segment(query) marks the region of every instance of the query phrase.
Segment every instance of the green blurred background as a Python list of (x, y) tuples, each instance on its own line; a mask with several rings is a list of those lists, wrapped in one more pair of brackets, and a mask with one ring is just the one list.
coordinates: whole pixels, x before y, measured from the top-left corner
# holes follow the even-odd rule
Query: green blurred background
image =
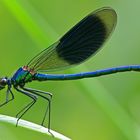
[[(115, 9), (118, 16), (117, 26), (113, 34), (103, 48), (98, 54), (82, 65), (57, 73), (71, 73), (89, 71), (122, 65), (135, 64), (140, 64), (139, 58), (140, 44), (140, 0), (134, 0), (133, 1), (127, 0), (65, 0), (0, 0), (0, 63), (0, 76), (12, 76), (15, 70), (24, 65), (37, 53), (50, 45), (54, 42), (85, 16), (90, 12), (105, 6), (109, 6)], [(133, 72), (128, 72), (90, 79), (85, 79), (77, 81), (70, 81), (38, 82), (34, 82), (27, 85), (29, 87), (35, 88), (53, 93), (51, 120), (51, 128), (75, 140), (140, 140), (140, 84), (139, 73)], [(14, 130), (7, 125), (0, 123), (0, 140), (21, 140), (23, 139), (46, 140), (45, 135), (21, 129), (17, 132), (18, 127)], [(30, 100), (14, 90), (15, 100), (4, 107), (0, 108), (0, 113), (12, 116), (15, 116), (18, 111), (27, 104)], [(40, 124), (46, 104), (43, 99), (39, 99), (38, 102), (23, 118), (30, 121)], [(6, 89), (5, 90), (0, 91), (0, 102), (4, 101)]]

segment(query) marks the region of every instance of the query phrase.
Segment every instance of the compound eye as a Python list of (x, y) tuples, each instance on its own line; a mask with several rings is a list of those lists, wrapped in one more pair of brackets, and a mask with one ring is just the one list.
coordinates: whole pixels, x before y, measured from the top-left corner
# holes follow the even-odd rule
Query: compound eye
[(0, 78), (0, 90), (4, 88), (5, 88), (5, 87), (7, 83), (7, 79), (5, 78)]

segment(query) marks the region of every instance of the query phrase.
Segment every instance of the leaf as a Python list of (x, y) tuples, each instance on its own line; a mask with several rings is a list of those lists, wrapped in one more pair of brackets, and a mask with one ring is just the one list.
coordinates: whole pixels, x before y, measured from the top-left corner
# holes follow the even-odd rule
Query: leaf
[[(50, 131), (53, 135), (53, 136), (48, 132), (48, 128), (46, 128), (40, 125), (24, 120), (20, 119), (18, 123), (18, 125), (19, 126), (15, 127), (17, 122), (17, 118), (12, 117), (4, 115), (0, 115), (0, 123), (6, 123), (7, 126), (7, 124), (13, 127), (9, 127), (10, 129), (25, 129), (29, 131), (34, 131), (39, 132), (45, 134), (47, 140), (60, 140), (58, 139), (63, 140), (69, 140), (71, 139), (53, 130), (50, 130)], [(22, 131), (18, 131), (18, 133), (22, 133), (24, 130)], [(16, 132), (15, 135), (17, 134)], [(17, 130), (13, 130), (15, 131)]]

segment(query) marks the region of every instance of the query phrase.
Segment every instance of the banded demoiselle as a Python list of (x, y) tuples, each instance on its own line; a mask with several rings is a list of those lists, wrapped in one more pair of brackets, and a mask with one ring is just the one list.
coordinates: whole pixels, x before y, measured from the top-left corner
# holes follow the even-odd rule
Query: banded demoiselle
[[(113, 9), (108, 7), (104, 7), (97, 10), (89, 14), (71, 29), (59, 40), (55, 43), (38, 54), (26, 65), (18, 69), (11, 78), (4, 77), (0, 79), (0, 89), (7, 87), (6, 98), (5, 102), (0, 105), (1, 107), (14, 99), (14, 95), (12, 91), (12, 87), (16, 89), (19, 92), (27, 96), (33, 100), (23, 108), (16, 116), (18, 118), (17, 125), (19, 120), (36, 102), (38, 96), (46, 100), (48, 103), (41, 125), (44, 126), (45, 118), (48, 112), (48, 130), (50, 133), (50, 118), (51, 102), (52, 94), (48, 92), (38, 90), (25, 87), (25, 83), (31, 82), (35, 80), (39, 81), (58, 80), (74, 80), (78, 79), (96, 77), (104, 75), (112, 74), (117, 72), (134, 71), (140, 71), (140, 65), (135, 65), (123, 66), (94, 71), (90, 72), (85, 72), (73, 74), (43, 74), (38, 72), (49, 72), (55, 70), (60, 70), (64, 68), (68, 68), (72, 66), (77, 65), (83, 62), (96, 53), (103, 45), (113, 31), (116, 25), (117, 19), (117, 14)], [(11, 98), (9, 100), (9, 94), (11, 94)]]

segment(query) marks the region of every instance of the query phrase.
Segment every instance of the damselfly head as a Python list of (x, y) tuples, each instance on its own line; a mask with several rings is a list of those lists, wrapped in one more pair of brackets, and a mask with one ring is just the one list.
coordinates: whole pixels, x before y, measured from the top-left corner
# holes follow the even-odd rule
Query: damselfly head
[(0, 90), (4, 88), (5, 88), (5, 87), (7, 84), (7, 78), (5, 77), (1, 78), (0, 79)]

